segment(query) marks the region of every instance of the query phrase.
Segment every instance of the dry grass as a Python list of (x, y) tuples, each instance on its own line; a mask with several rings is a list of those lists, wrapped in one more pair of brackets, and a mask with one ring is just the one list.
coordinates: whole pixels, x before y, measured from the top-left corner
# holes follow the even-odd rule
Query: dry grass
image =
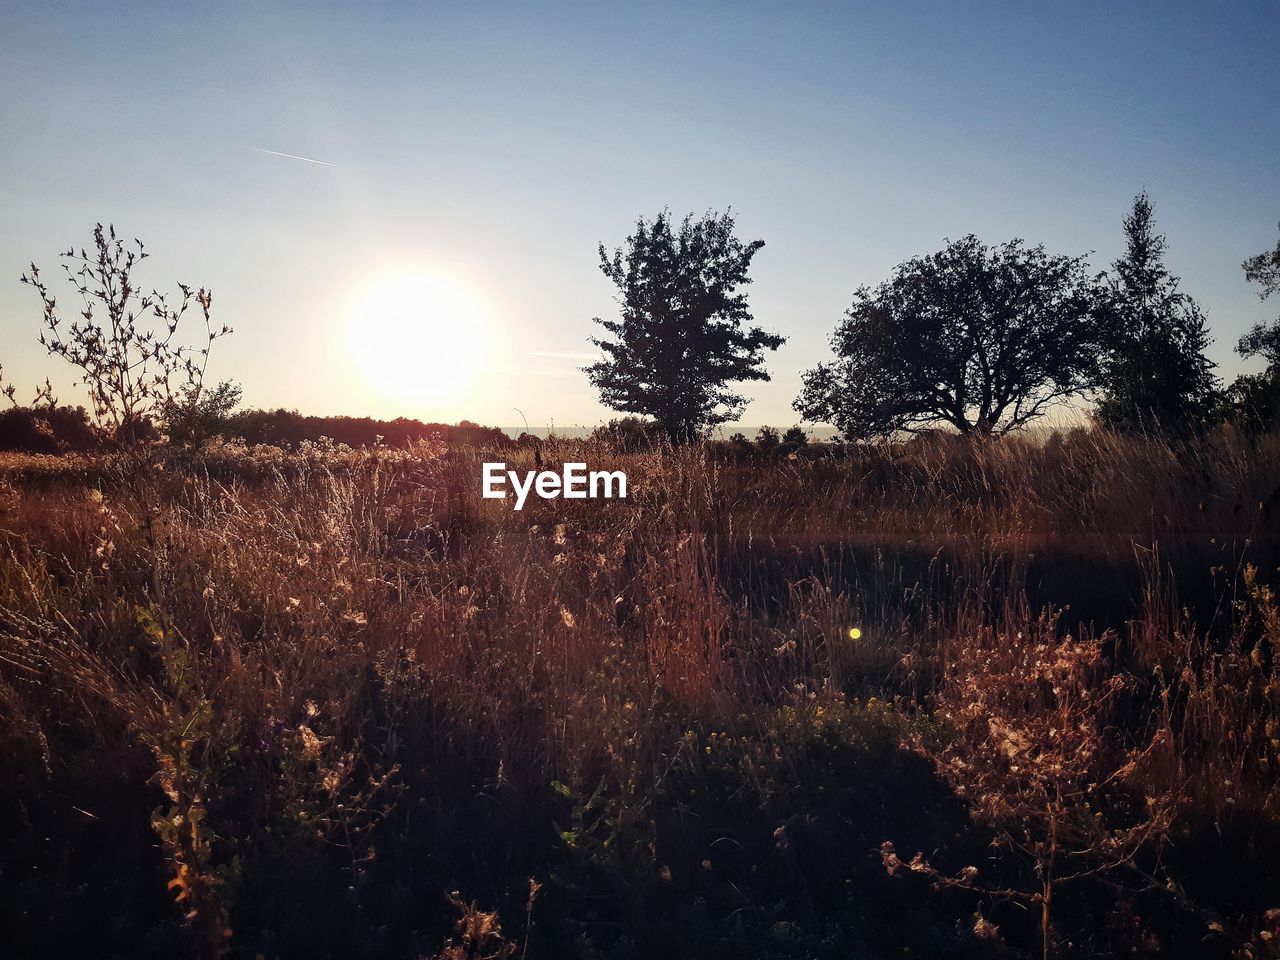
[[(0, 733), (4, 751), (1, 915), (18, 936), (17, 955), (388, 956), (845, 956), (851, 952), (1168, 951), (1183, 943), (1264, 954), (1275, 944), (1280, 742), (1280, 617), (1274, 597), (1280, 510), (1280, 437), (1218, 434), (1186, 445), (1079, 431), (1037, 443), (1017, 439), (977, 446), (945, 439), (768, 461), (706, 448), (624, 455), (582, 440), (545, 443), (539, 457), (628, 471), (627, 501), (530, 501), (522, 513), (479, 497), (482, 460), (532, 468), (534, 451), (217, 448), (197, 460), (166, 459), (140, 476), (99, 458), (6, 457), (0, 465)], [(907, 880), (890, 879), (880, 867), (882, 842), (927, 852)]]

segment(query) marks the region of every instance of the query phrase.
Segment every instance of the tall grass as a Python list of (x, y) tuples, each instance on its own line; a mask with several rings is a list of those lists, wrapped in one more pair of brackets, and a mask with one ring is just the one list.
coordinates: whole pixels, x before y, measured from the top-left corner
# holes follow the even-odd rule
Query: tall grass
[[(103, 459), (9, 457), (0, 467), (1, 912), (19, 955), (192, 956), (840, 956), (910, 949), (980, 955), (996, 952), (1271, 950), (1275, 944), (1280, 622), (1276, 601), (1280, 439), (1222, 433), (1186, 443), (1078, 431), (1045, 439), (973, 444), (940, 437), (903, 445), (745, 458), (713, 446), (628, 454), (585, 440), (500, 452), (423, 445), (410, 451), (218, 447), (197, 458), (171, 458), (140, 478)], [(629, 473), (628, 500), (536, 501), (520, 512), (480, 497), (480, 463), (492, 458), (519, 469), (571, 460)]]

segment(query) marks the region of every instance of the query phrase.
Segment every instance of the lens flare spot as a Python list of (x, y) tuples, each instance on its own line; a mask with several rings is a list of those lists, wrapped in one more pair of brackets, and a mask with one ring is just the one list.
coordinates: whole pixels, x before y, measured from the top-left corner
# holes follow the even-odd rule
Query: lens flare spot
[(858, 640), (862, 638), (862, 630), (857, 627), (851, 627), (848, 631), (848, 635), (851, 640)]

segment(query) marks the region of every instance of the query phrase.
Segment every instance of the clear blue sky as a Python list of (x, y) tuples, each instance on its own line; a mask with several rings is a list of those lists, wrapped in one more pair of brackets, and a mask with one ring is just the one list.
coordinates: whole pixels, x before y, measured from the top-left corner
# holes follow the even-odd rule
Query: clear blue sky
[[(177, 279), (214, 288), (216, 317), (237, 327), (216, 353), (213, 374), (242, 382), (249, 405), (518, 424), (517, 406), (533, 424), (592, 424), (606, 416), (577, 367), (595, 316), (613, 311), (612, 289), (596, 267), (596, 243), (620, 244), (637, 215), (734, 207), (742, 237), (764, 239), (751, 292), (758, 322), (791, 338), (770, 360), (773, 383), (753, 386), (745, 423), (791, 424), (800, 371), (827, 356), (827, 337), (857, 286), (882, 280), (895, 263), (971, 231), (992, 243), (1016, 236), (1105, 265), (1121, 251), (1120, 222), (1135, 192), (1148, 189), (1169, 242), (1168, 263), (1207, 310), (1216, 340), (1211, 354), (1228, 378), (1243, 369), (1230, 351), (1241, 331), (1280, 312), (1245, 285), (1239, 261), (1275, 243), (1280, 208), (1280, 3), (1120, 3), (634, 4), (210, 4), (6, 4), (0, 15), (0, 364), (23, 386), (50, 370), (35, 344), (39, 301), (16, 278), (32, 258), (49, 270), (67, 245), (87, 243), (93, 222), (109, 220), (153, 249), (143, 280), (167, 290)], [(463, 292), (487, 330), (487, 349), (469, 386), (416, 399), (384, 390), (352, 357), (350, 325), (362, 299), (386, 277), (421, 270)], [(326, 166), (274, 156), (264, 149), (327, 161)]]

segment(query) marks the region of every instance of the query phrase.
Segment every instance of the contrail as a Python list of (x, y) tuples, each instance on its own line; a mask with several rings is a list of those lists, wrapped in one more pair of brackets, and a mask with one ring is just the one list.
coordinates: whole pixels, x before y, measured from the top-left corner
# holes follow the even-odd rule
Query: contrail
[(331, 162), (290, 154), (263, 148), (255, 147), (250, 147), (250, 149), (263, 153), (279, 157), (297, 160), (320, 165), (331, 166), (336, 166), (336, 164)]

